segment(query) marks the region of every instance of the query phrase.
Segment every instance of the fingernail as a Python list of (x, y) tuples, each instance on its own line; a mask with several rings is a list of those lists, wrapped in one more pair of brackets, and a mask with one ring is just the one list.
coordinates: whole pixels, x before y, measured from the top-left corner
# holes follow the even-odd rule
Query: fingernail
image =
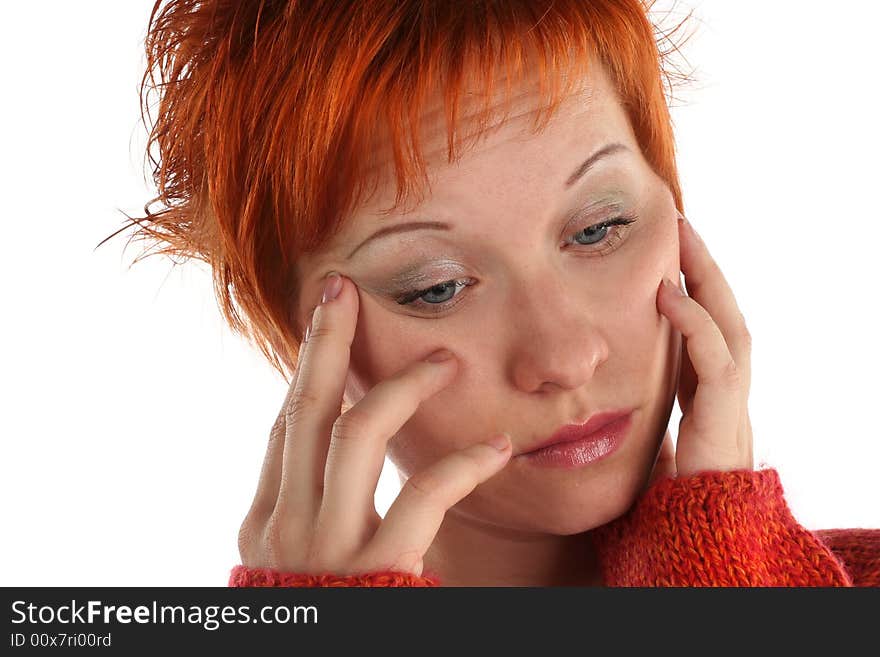
[(326, 278), (323, 292), (322, 303), (325, 303), (336, 298), (342, 289), (342, 278), (337, 272), (331, 272)]
[(507, 434), (501, 434), (490, 439), (485, 443), (497, 449), (498, 451), (503, 452), (507, 450), (510, 445), (510, 441)]
[(446, 361), (452, 358), (453, 356), (452, 352), (446, 349), (442, 349), (433, 353), (424, 360), (427, 362), (437, 363)]

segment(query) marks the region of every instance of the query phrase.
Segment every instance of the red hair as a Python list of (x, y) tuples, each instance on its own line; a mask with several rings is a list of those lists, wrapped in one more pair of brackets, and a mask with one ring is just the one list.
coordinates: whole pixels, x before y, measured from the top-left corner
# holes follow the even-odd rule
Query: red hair
[[(691, 15), (665, 33), (648, 16), (655, 0), (474, 0), (466, 3), (441, 0), (339, 0), (320, 2), (289, 0), (157, 0), (151, 12), (146, 40), (147, 69), (141, 82), (142, 119), (150, 89), (160, 91), (159, 115), (150, 132), (147, 150), (158, 195), (144, 206), (146, 216), (133, 218), (119, 231), (136, 226), (132, 238), (149, 241), (155, 252), (209, 263), (221, 311), (232, 329), (255, 344), (279, 372), (292, 371), (302, 337), (292, 318), (299, 288), (294, 265), (299, 255), (319, 249), (361, 202), (370, 183), (371, 157), (380, 135), (390, 140), (397, 185), (396, 209), (427, 180), (417, 134), (411, 131), (438, 84), (446, 108), (449, 163), (457, 159), (455, 129), (461, 91), (473, 73), (479, 73), (488, 98), (495, 97), (494, 67), (506, 72), (506, 99), (525, 73), (537, 72), (541, 90), (547, 92), (545, 124), (596, 56), (607, 68), (647, 162), (668, 185), (678, 209), (683, 212), (667, 93), (671, 99), (675, 80), (688, 78), (667, 63), (678, 47), (662, 48)], [(490, 123), (494, 109), (488, 102), (475, 117), (481, 129)], [(155, 214), (148, 209), (157, 200), (164, 206)], [(159, 161), (149, 152), (158, 144)]]

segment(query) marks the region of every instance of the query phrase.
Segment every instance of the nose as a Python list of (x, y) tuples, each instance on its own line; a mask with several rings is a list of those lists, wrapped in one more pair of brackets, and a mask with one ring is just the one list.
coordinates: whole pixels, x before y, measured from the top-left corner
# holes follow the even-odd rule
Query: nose
[(536, 285), (534, 280), (521, 288), (511, 306), (516, 308), (515, 317), (511, 318), (512, 338), (509, 359), (509, 374), (515, 386), (525, 392), (549, 392), (562, 389), (576, 389), (588, 383), (601, 363), (608, 359), (608, 344), (597, 323), (603, 309), (589, 304), (589, 296), (564, 284), (556, 271), (553, 277), (546, 277), (546, 284)]

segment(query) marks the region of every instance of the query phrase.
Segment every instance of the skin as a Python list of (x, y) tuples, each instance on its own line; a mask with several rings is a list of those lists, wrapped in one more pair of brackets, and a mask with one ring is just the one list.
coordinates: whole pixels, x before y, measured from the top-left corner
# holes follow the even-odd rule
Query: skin
[[(350, 574), (385, 569), (439, 575), (442, 585), (513, 586), (599, 585), (602, 580), (589, 531), (622, 515), (657, 477), (753, 467), (747, 407), (751, 339), (731, 291), (700, 238), (680, 220), (669, 189), (644, 160), (625, 114), (603, 69), (596, 68), (580, 92), (568, 99), (545, 130), (535, 135), (527, 129), (539, 96), (523, 93), (516, 111), (453, 166), (444, 161), (445, 132), (436, 112), (427, 112), (422, 126), (432, 191), (418, 208), (384, 218), (378, 215), (395, 197), (388, 176), (325, 249), (299, 262), (302, 295), (295, 319), (311, 328), (287, 396), (274, 426), (257, 494), (238, 537), (243, 564), (294, 572)], [(538, 468), (520, 455), (564, 424), (583, 421), (596, 412), (632, 409), (632, 424), (620, 449), (603, 459), (574, 469)], [(458, 290), (448, 309), (432, 315), (427, 299), (445, 301), (451, 294), (434, 292), (417, 308), (397, 304), (387, 281), (412, 265), (424, 276), (417, 290), (465, 277), (475, 284)], [(382, 520), (372, 499), (386, 453), (399, 472), (403, 490)], [(373, 241), (349, 260), (345, 256), (379, 227), (401, 221), (436, 220), (451, 223), (453, 230), (399, 233)], [(600, 161), (569, 190), (564, 181), (588, 155), (614, 141), (627, 148)], [(330, 270), (343, 274), (340, 296), (322, 303), (325, 276)], [(684, 414), (674, 449), (667, 428), (676, 393)], [(584, 234), (583, 229), (622, 214), (638, 217), (634, 223)], [(573, 211), (610, 199), (621, 204), (616, 208), (594, 208), (568, 224)], [(483, 443), (505, 431), (512, 443), (502, 452)], [(423, 359), (442, 348), (454, 355), (444, 363), (426, 363)], [(679, 271), (684, 273), (690, 295), (678, 297)], [(340, 415), (342, 399), (352, 407)]]

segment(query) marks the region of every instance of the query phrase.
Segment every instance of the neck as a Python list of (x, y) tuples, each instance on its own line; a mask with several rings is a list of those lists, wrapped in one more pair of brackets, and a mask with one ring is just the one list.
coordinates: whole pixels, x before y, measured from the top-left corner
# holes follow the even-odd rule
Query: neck
[(449, 510), (432, 544), (424, 556), (423, 574), (437, 575), (443, 587), (474, 586), (498, 587), (503, 586), (549, 587), (554, 586), (602, 586), (603, 582), (596, 557), (590, 532), (565, 536), (517, 531), (488, 524)]

